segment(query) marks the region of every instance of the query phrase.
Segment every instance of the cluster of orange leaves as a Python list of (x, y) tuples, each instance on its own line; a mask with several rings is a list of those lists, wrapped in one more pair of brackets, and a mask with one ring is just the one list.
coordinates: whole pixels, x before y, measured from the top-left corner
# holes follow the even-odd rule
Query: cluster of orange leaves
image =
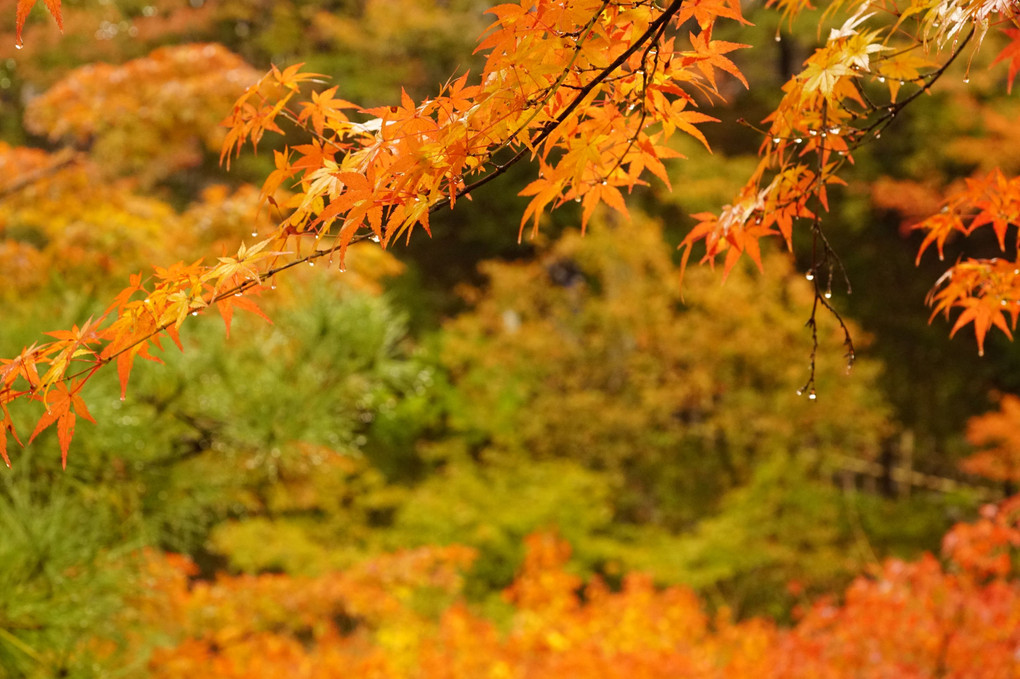
[[(886, 0), (879, 2), (843, 2), (830, 4), (826, 12), (841, 11), (850, 16), (840, 28), (831, 30), (825, 43), (804, 60), (804, 68), (784, 85), (782, 102), (766, 120), (759, 165), (734, 202), (719, 212), (693, 215), (699, 222), (682, 242), (685, 265), (695, 243), (704, 242), (706, 262), (724, 255), (726, 273), (744, 253), (761, 266), (760, 238), (779, 235), (790, 248), (797, 220), (809, 221), (818, 235), (819, 209), (828, 210), (827, 185), (843, 183), (837, 173), (847, 163), (853, 163), (853, 150), (878, 137), (902, 108), (929, 90), (969, 41), (980, 43), (989, 27), (997, 24), (1011, 41), (994, 62), (1009, 61), (1008, 88), (1012, 86), (1020, 61), (1020, 31), (1010, 28), (1020, 16), (1014, 4), (984, 1)], [(998, 260), (966, 260), (949, 271), (929, 299), (935, 314), (960, 311), (952, 333), (972, 322), (981, 353), (988, 328), (995, 326), (1010, 336), (1017, 317), (1018, 289), (1012, 278), (1015, 263)], [(988, 177), (969, 180), (965, 190), (950, 196), (942, 213), (921, 222), (915, 227), (928, 232), (917, 257), (934, 241), (941, 248), (950, 233), (970, 234), (978, 227), (991, 224), (1004, 251), (1006, 228), (1020, 224), (1020, 179), (1010, 179), (997, 172)], [(797, 0), (771, 0), (790, 20), (811, 4)], [(839, 264), (827, 246), (814, 262), (815, 269), (828, 269), (830, 289), (833, 268)], [(824, 271), (811, 270), (809, 277), (817, 282)], [(869, 28), (869, 19), (877, 14), (879, 23)], [(939, 61), (937, 56), (948, 48), (949, 56)], [(913, 30), (903, 29), (915, 21)], [(884, 101), (878, 94), (888, 91)]]
[(1008, 178), (997, 169), (985, 176), (965, 180), (965, 185), (948, 196), (941, 212), (926, 219), (913, 227), (926, 232), (917, 260), (933, 242), (936, 246), (941, 260), (946, 240), (954, 234), (970, 235), (982, 227), (991, 227), (999, 247), (1011, 257), (984, 259), (969, 258), (959, 262), (944, 275), (929, 297), (934, 316), (943, 312), (947, 317), (952, 309), (961, 309), (951, 333), (972, 322), (980, 350), (983, 354), (984, 340), (988, 330), (994, 326), (1011, 338), (1020, 312), (1020, 244), (1015, 233), (1007, 244), (1007, 235), (1011, 227), (1020, 226), (1020, 177)]
[[(1020, 541), (1020, 499), (987, 509), (978, 523), (959, 525), (945, 537), (945, 563), (928, 554), (915, 562), (890, 560), (870, 576), (857, 579), (840, 600), (829, 598), (805, 606), (792, 629), (763, 620), (732, 621), (725, 611), (708, 615), (695, 593), (684, 587), (658, 588), (645, 575), (629, 574), (615, 591), (597, 578), (586, 583), (569, 571), (569, 546), (551, 534), (536, 534), (527, 539), (527, 556), (518, 577), (503, 593), (509, 617), (498, 626), (461, 600), (461, 572), (471, 561), (471, 552), (460, 548), (426, 548), (373, 559), (345, 571), (307, 579), (280, 575), (220, 577), (211, 582), (189, 582), (194, 567), (180, 557), (153, 556), (147, 590), (132, 613), (139, 640), (155, 626), (170, 643), (152, 654), (148, 670), (162, 679), (203, 675), (225, 678), (366, 676), (379, 678), (578, 677), (853, 677), (1014, 677), (1020, 633), (1020, 592), (1013, 563)], [(423, 603), (438, 592), (441, 606), (430, 611)]]
[[(151, 358), (164, 334), (179, 346), (178, 330), (188, 317), (215, 305), (229, 325), (234, 307), (261, 313), (251, 300), (268, 278), (298, 262), (336, 255), (342, 268), (347, 245), (369, 237), (386, 245), (420, 225), (428, 231), (430, 212), (447, 206), (527, 156), (538, 159), (539, 177), (521, 193), (533, 196), (521, 223), (570, 200), (582, 202), (585, 222), (599, 202), (626, 212), (620, 188), (632, 189), (646, 171), (666, 180), (662, 159), (678, 155), (665, 144), (677, 130), (705, 140), (695, 125), (711, 118), (694, 110), (695, 94), (718, 95), (718, 72), (741, 76), (726, 54), (741, 46), (711, 38), (716, 18), (743, 21), (736, 0), (674, 1), (664, 8), (651, 1), (577, 0), (523, 0), (490, 9), (496, 18), (477, 48), (488, 57), (475, 85), (468, 84), (468, 74), (447, 84), (439, 95), (417, 104), (404, 94), (400, 105), (361, 110), (336, 96), (336, 87), (304, 97), (300, 86), (318, 79), (295, 66), (274, 70), (243, 94), (228, 119), (222, 158), (226, 161), (247, 142), (257, 144), (267, 130), (283, 134), (282, 124), (300, 127), (310, 140), (275, 153), (276, 168), (263, 186), (263, 200), (288, 213), (271, 235), (216, 261), (157, 267), (149, 279), (136, 275), (101, 316), (54, 336), (57, 340), (31, 346), (0, 364), (0, 455), (7, 461), (7, 432), (17, 437), (8, 407), (15, 400), (35, 401), (45, 407), (31, 438), (56, 422), (64, 463), (77, 416), (88, 416), (79, 395), (84, 384), (102, 366), (115, 362), (124, 390), (135, 358)], [(700, 31), (691, 34), (689, 50), (681, 48), (670, 32), (693, 18)], [(316, 248), (309, 256), (293, 255), (305, 235), (311, 237)], [(46, 127), (55, 132), (89, 132), (53, 122)], [(355, 123), (347, 114), (351, 111), (370, 119)]]
[[(306, 96), (301, 87), (320, 80), (296, 66), (273, 70), (243, 94), (228, 117), (221, 159), (226, 162), (247, 143), (257, 145), (267, 131), (304, 139), (274, 153), (275, 167), (262, 188), (262, 199), (282, 213), (282, 220), (268, 236), (215, 261), (157, 267), (148, 279), (136, 275), (103, 314), (3, 362), (0, 368), (0, 456), (7, 460), (7, 433), (16, 434), (7, 406), (18, 399), (35, 402), (44, 408), (32, 437), (56, 422), (65, 460), (76, 417), (87, 415), (79, 395), (88, 378), (105, 364), (116, 363), (124, 390), (135, 357), (152, 358), (163, 334), (179, 345), (177, 332), (188, 316), (216, 306), (228, 324), (235, 307), (260, 313), (251, 299), (269, 278), (299, 262), (336, 257), (342, 270), (347, 245), (368, 238), (386, 246), (420, 226), (428, 232), (430, 213), (451, 206), (522, 159), (537, 161), (539, 175), (520, 192), (531, 197), (520, 224), (537, 226), (544, 212), (575, 200), (582, 205), (582, 228), (600, 203), (626, 214), (624, 195), (651, 173), (669, 184), (662, 160), (679, 155), (667, 143), (678, 130), (708, 145), (697, 125), (714, 119), (696, 109), (697, 103), (720, 97), (720, 78), (745, 80), (727, 54), (745, 45), (712, 39), (717, 19), (745, 23), (737, 0), (675, 0), (662, 6), (649, 0), (522, 0), (490, 9), (495, 19), (478, 44), (486, 63), (475, 80), (464, 75), (447, 83), (436, 96), (417, 103), (404, 93), (398, 105), (365, 109), (338, 97), (336, 86)], [(819, 237), (819, 211), (828, 208), (827, 186), (841, 181), (837, 173), (859, 145), (879, 134), (901, 108), (931, 87), (973, 35), (981, 38), (989, 26), (1017, 20), (1014, 8), (991, 0), (945, 0), (851, 1), (829, 7), (849, 15), (786, 85), (780, 106), (768, 117), (759, 166), (736, 200), (717, 215), (705, 213), (681, 244), (685, 266), (695, 244), (704, 241), (709, 262), (724, 252), (727, 272), (745, 252), (760, 265), (760, 238), (777, 234), (790, 245), (796, 222), (806, 219)], [(990, 326), (1009, 332), (1018, 312), (1008, 263), (992, 260), (961, 262), (932, 297), (936, 313), (962, 309), (954, 330), (973, 322), (980, 348)], [(1015, 181), (999, 177), (992, 183), (976, 181), (947, 214), (977, 213), (969, 223), (923, 222), (939, 245), (951, 231), (967, 233), (988, 222), (1001, 238), (1016, 216)], [(54, 134), (95, 135), (97, 131), (61, 115), (38, 124)], [(102, 98), (67, 94), (42, 99), (68, 111)], [(814, 268), (833, 270), (838, 261), (826, 245)], [(142, 59), (110, 74), (146, 73), (151, 64)], [(791, 18), (808, 3), (778, 0), (774, 3)], [(1015, 41), (1000, 56), (1016, 74)], [(32, 2), (19, 1), (19, 28)], [(868, 90), (877, 87), (888, 90), (887, 104)], [(951, 54), (940, 67), (935, 58), (949, 44)], [(224, 55), (216, 53), (229, 70), (240, 67)], [(305, 241), (314, 242), (312, 254), (299, 254)], [(678, 33), (696, 27), (684, 41)]]
[[(264, 196), (270, 201), (281, 184), (301, 186), (282, 206), (293, 211), (281, 226), (281, 236), (311, 231), (324, 236), (336, 225), (338, 257), (356, 234), (366, 229), (384, 245), (420, 225), (428, 231), (430, 213), (455, 201), (528, 153), (539, 162), (539, 177), (521, 192), (533, 197), (522, 218), (522, 227), (531, 218), (536, 226), (545, 209), (573, 200), (583, 203), (583, 223), (600, 202), (626, 213), (620, 188), (633, 189), (646, 170), (668, 182), (662, 159), (678, 155), (664, 144), (677, 129), (706, 142), (695, 124), (714, 119), (694, 110), (696, 93), (717, 94), (717, 71), (743, 78), (725, 54), (742, 46), (710, 38), (717, 17), (742, 21), (738, 4), (728, 0), (694, 3), (673, 2), (663, 11), (653, 3), (588, 0), (557, 2), (525, 0), (489, 9), (497, 18), (477, 47), (488, 55), (477, 85), (469, 85), (467, 74), (447, 84), (437, 96), (417, 104), (404, 93), (400, 105), (357, 111), (374, 118), (354, 123), (345, 111), (358, 110), (354, 104), (337, 98), (335, 86), (291, 107), (301, 83), (317, 79), (315, 74), (300, 73), (298, 67), (275, 69), (235, 105), (223, 160), (249, 140), (256, 145), (266, 131), (283, 132), (276, 121), (282, 116), (312, 132), (312, 143), (290, 147), (275, 154), (276, 168), (265, 183)], [(693, 16), (702, 28), (685, 51), (664, 35), (670, 23), (680, 25)]]
[[(249, 298), (235, 296), (238, 281), (245, 280), (251, 262), (265, 256), (260, 249), (242, 247), (237, 258), (221, 257), (217, 265), (203, 266), (200, 262), (155, 268), (153, 281), (143, 282), (141, 274), (132, 275), (130, 286), (119, 293), (101, 316), (68, 329), (49, 333), (54, 340), (24, 348), (18, 356), (0, 362), (0, 455), (7, 461), (8, 434), (20, 443), (8, 403), (23, 398), (37, 402), (45, 408), (28, 440), (55, 424), (64, 458), (79, 416), (92, 420), (81, 394), (82, 385), (105, 363), (115, 362), (124, 389), (135, 357), (154, 358), (149, 347), (160, 348), (160, 332), (164, 332), (180, 346), (177, 330), (187, 315), (205, 307), (209, 300), (219, 300), (217, 306), (228, 326), (235, 307), (259, 311)], [(54, 209), (53, 220), (61, 232), (53, 245), (60, 252), (41, 251), (30, 245), (6, 243), (0, 251), (0, 260), (31, 275), (46, 277), (39, 265), (51, 257), (66, 259), (75, 255), (76, 226), (63, 227), (61, 208), (88, 186), (89, 164), (72, 167), (41, 183), (48, 198), (40, 203)], [(88, 225), (88, 219), (101, 219), (153, 211), (167, 219), (164, 228), (171, 228), (169, 211), (157, 201), (132, 201), (128, 194), (104, 187), (95, 191), (98, 205), (95, 214), (78, 214), (92, 244), (102, 231)], [(23, 169), (28, 162), (44, 172), (62, 161), (40, 153), (4, 153), (0, 147), (0, 168), (9, 162)], [(222, 191), (211, 191), (209, 196), (222, 209), (231, 203)], [(102, 270), (101, 262), (93, 262), (93, 270)], [(136, 230), (141, 230), (140, 218), (134, 222)], [(43, 210), (38, 217), (44, 221), (48, 213)], [(201, 204), (190, 213), (201, 214)], [(0, 228), (4, 228), (4, 215), (0, 215)]]
[[(694, 244), (704, 240), (706, 249), (705, 260), (711, 261), (724, 252), (726, 273), (746, 253), (760, 266), (760, 238), (779, 234), (791, 248), (796, 220), (816, 220), (818, 211), (809, 206), (816, 201), (821, 208), (828, 210), (827, 185), (842, 182), (837, 173), (847, 162), (853, 163), (852, 151), (884, 123), (871, 121), (874, 108), (863, 89), (865, 82), (883, 83), (889, 92), (890, 107), (882, 113), (895, 115), (897, 95), (904, 84), (927, 85), (923, 70), (936, 65), (928, 58), (908, 49), (895, 50), (887, 43), (894, 30), (889, 24), (868, 30), (862, 24), (875, 13), (874, 3), (851, 3), (856, 10), (839, 29), (832, 29), (824, 45), (816, 49), (804, 62), (804, 68), (783, 86), (783, 97), (777, 109), (764, 120), (768, 125), (759, 151), (760, 163), (734, 202), (718, 214), (702, 213), (693, 216), (700, 221), (682, 242), (685, 263)], [(770, 2), (792, 16), (806, 7), (806, 3)]]

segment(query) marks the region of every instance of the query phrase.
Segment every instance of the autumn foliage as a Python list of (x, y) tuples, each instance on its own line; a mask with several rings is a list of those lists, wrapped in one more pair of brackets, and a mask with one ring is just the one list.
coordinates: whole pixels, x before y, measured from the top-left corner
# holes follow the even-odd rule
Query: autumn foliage
[[(722, 0), (667, 3), (580, 0), (536, 3), (527, 0), (490, 9), (494, 21), (478, 43), (485, 62), (479, 75), (453, 78), (434, 96), (417, 103), (405, 93), (398, 105), (364, 108), (343, 98), (340, 86), (306, 92), (323, 79), (296, 66), (275, 68), (241, 95), (228, 118), (221, 160), (228, 164), (248, 141), (255, 147), (269, 131), (295, 140), (273, 154), (275, 167), (262, 188), (262, 200), (281, 218), (274, 228), (217, 260), (174, 264), (134, 278), (101, 315), (4, 361), (0, 392), (3, 422), (0, 452), (7, 459), (7, 432), (18, 438), (8, 409), (15, 401), (30, 401), (45, 409), (34, 431), (57, 423), (64, 457), (81, 408), (78, 393), (97, 369), (115, 362), (124, 389), (135, 357), (151, 357), (162, 335), (173, 342), (188, 316), (215, 307), (229, 324), (235, 308), (258, 312), (251, 299), (273, 276), (299, 262), (324, 258), (343, 269), (347, 245), (366, 238), (386, 246), (429, 226), (430, 214), (454, 204), (525, 158), (537, 163), (537, 177), (520, 191), (531, 199), (521, 218), (534, 234), (547, 210), (579, 201), (582, 229), (599, 203), (627, 215), (624, 195), (652, 175), (669, 184), (663, 161), (678, 155), (668, 142), (677, 132), (708, 144), (698, 126), (715, 119), (698, 109), (721, 97), (721, 82), (748, 83), (729, 55), (746, 45), (713, 37), (718, 25), (746, 23), (738, 3)], [(781, 103), (765, 121), (759, 165), (737, 199), (717, 214), (703, 213), (681, 244), (685, 264), (695, 245), (703, 242), (707, 261), (723, 254), (727, 273), (743, 253), (761, 265), (760, 239), (776, 234), (791, 247), (795, 229), (807, 228), (815, 245), (808, 275), (815, 287), (815, 304), (838, 315), (828, 299), (846, 274), (821, 225), (830, 189), (861, 145), (879, 136), (901, 110), (932, 89), (958, 55), (978, 46), (990, 28), (1016, 20), (1012, 7), (991, 2), (953, 2), (951, 11), (932, 1), (906, 3), (846, 3), (829, 8), (847, 17), (784, 86)], [(120, 133), (108, 135), (89, 111), (108, 109), (103, 125), (116, 126), (119, 97), (140, 98), (157, 117), (177, 109), (158, 97), (189, 98), (199, 111), (216, 111), (216, 98), (250, 80), (246, 66), (214, 45), (164, 49), (121, 67), (84, 69), (34, 103), (29, 122), (52, 137), (93, 141), (93, 153), (135, 152)], [(962, 260), (941, 279), (931, 298), (935, 314), (960, 310), (953, 331), (972, 323), (981, 349), (991, 326), (1010, 334), (1018, 314), (1012, 260)], [(1016, 223), (1016, 181), (995, 172), (950, 197), (944, 212), (919, 224), (926, 234), (921, 253), (933, 242), (940, 249), (949, 236), (991, 225), (1003, 250), (1009, 225)], [(196, 162), (190, 141), (148, 154), (136, 165), (144, 182), (159, 179), (159, 173)], [(166, 72), (190, 74), (176, 89), (147, 93), (116, 87), (123, 78), (157, 84)], [(172, 117), (154, 121), (169, 134), (197, 140), (209, 126)], [(1010, 85), (1016, 71), (1016, 30), (1004, 28), (1011, 42), (998, 57), (1010, 63)], [(803, 3), (775, 2), (790, 21), (806, 7)], [(33, 2), (18, 2), (19, 31)], [(855, 356), (849, 329), (845, 327), (848, 362)], [(60, 23), (59, 1), (46, 5)], [(813, 391), (813, 367), (804, 391)]]
[[(305, 677), (1020, 677), (1020, 499), (1005, 499), (945, 533), (941, 554), (879, 560), (864, 525), (893, 503), (862, 513), (854, 481), (833, 460), (849, 455), (866, 470), (892, 459), (895, 424), (880, 389), (878, 361), (858, 361), (853, 385), (837, 384), (867, 341), (834, 300), (851, 281), (826, 220), (871, 146), (961, 68), (993, 66), (998, 88), (1010, 92), (1020, 66), (1017, 4), (992, 0), (844, 0), (824, 5), (816, 47), (808, 47), (762, 121), (739, 123), (759, 140), (749, 176), (724, 208), (693, 210), (694, 227), (673, 232), (676, 262), (663, 247), (663, 222), (638, 214), (655, 191), (685, 191), (669, 162), (726, 145), (710, 133), (736, 92), (756, 91), (746, 5), (736, 0), (518, 0), (489, 8), (471, 68), (456, 71), (428, 97), (404, 90), (386, 102), (354, 102), (346, 83), (292, 61), (261, 74), (218, 42), (147, 46), (118, 61), (74, 68), (25, 96), (24, 128), (49, 150), (0, 143), (0, 301), (16, 310), (19, 298), (46, 290), (70, 322), (0, 362), (0, 456), (10, 466), (13, 446), (54, 439), (64, 466), (82, 420), (134, 427), (136, 440), (84, 445), (81, 469), (57, 478), (89, 521), (67, 525), (58, 503), (12, 471), (0, 490), (5, 585), (0, 600), (0, 674), (11, 657), (38, 676), (93, 659), (130, 677)], [(945, 151), (973, 176), (945, 182), (887, 177), (869, 189), (874, 205), (898, 211), (921, 264), (968, 244), (989, 257), (958, 259), (929, 293), (932, 315), (951, 318), (950, 336), (968, 327), (983, 354), (992, 328), (1011, 338), (1020, 314), (1020, 180), (1000, 149), (1019, 139), (1014, 119), (983, 111), (992, 142)], [(380, 297), (355, 298), (401, 267), (383, 250), (437, 233), (437, 219), (530, 165), (513, 223), (539, 254), (530, 261), (485, 264), (486, 283), (460, 287), (470, 310), (437, 324), (434, 355), (407, 340), (407, 322)], [(197, 363), (181, 381), (131, 379), (137, 358), (159, 361), (162, 349), (212, 341), (181, 332), (213, 309), (259, 364)], [(966, 438), (977, 451), (962, 468), (1011, 489), (1018, 473), (1020, 399), (1004, 395), (997, 412), (970, 419)], [(267, 321), (286, 294), (311, 307), (312, 289), (329, 297), (329, 312), (308, 309), (302, 345), (285, 331), (259, 335), (234, 319), (240, 309)], [(124, 579), (109, 615), (75, 587), (97, 574)], [(78, 527), (113, 526), (76, 561), (50, 558)], [(813, 8), (802, 0), (771, 0), (781, 44)], [(349, 33), (349, 21), (312, 6), (312, 42)], [(239, 36), (259, 9), (227, 3), (217, 9)], [(541, 232), (558, 208), (579, 226), (548, 246)], [(787, 358), (806, 321), (814, 348), (803, 389), (804, 361)], [(966, 510), (970, 490), (961, 482), (932, 524)], [(18, 47), (35, 0), (16, 0), (13, 26)], [(385, 18), (414, 4), (368, 3), (351, 10)], [(44, 2), (58, 29), (83, 10)], [(336, 290), (309, 275), (331, 266), (345, 273)], [(160, 17), (168, 25), (213, 13), (197, 7)], [(236, 175), (258, 174), (261, 186), (226, 187), (230, 167)], [(689, 265), (699, 261), (722, 268), (723, 288)], [(750, 615), (768, 606), (790, 616), (782, 623)], [(259, 402), (241, 417), (232, 409), (243, 394)], [(105, 388), (109, 399), (86, 399), (86, 387)], [(284, 276), (304, 287), (273, 293)], [(123, 403), (134, 392), (145, 415)], [(827, 350), (846, 360), (815, 363)], [(781, 251), (797, 251), (799, 273)]]
[[(471, 553), (453, 547), (398, 553), (313, 579), (269, 575), (220, 578), (188, 585), (193, 566), (180, 557), (150, 557), (147, 586), (132, 624), (159, 626), (174, 643), (154, 651), (148, 666), (152, 677), (187, 677), (203, 671), (217, 677), (270, 677), (289, 670), (298, 676), (449, 677), (501, 676), (518, 677), (606, 676), (685, 677), (1015, 677), (1015, 648), (1020, 639), (1020, 593), (1011, 561), (1020, 542), (1016, 500), (988, 509), (978, 523), (957, 525), (945, 538), (944, 561), (929, 554), (914, 562), (891, 560), (853, 583), (841, 599), (824, 599), (805, 606), (793, 628), (784, 629), (764, 620), (733, 621), (724, 609), (710, 614), (692, 591), (681, 587), (660, 589), (646, 576), (631, 574), (615, 589), (596, 579), (586, 583), (569, 571), (570, 546), (553, 534), (541, 533), (528, 537), (526, 559), (514, 583), (502, 593), (507, 609), (505, 621), (497, 626), (458, 599), (461, 581), (457, 574), (470, 563)], [(427, 601), (444, 602), (429, 614)]]
[(1020, 436), (1017, 425), (1020, 421), (1020, 397), (1006, 394), (1001, 397), (998, 411), (975, 417), (968, 422), (967, 439), (978, 451), (963, 461), (960, 465), (965, 471), (998, 481), (1013, 482), (1020, 480)]

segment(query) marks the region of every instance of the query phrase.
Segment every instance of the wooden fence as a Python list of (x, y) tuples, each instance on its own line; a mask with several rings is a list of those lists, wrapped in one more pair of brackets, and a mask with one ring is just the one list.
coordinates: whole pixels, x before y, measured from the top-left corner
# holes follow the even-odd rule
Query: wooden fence
[(854, 487), (873, 493), (902, 497), (918, 490), (945, 494), (967, 492), (984, 501), (996, 501), (1017, 491), (1005, 484), (973, 478), (968, 478), (962, 474), (955, 478), (922, 472), (914, 468), (914, 440), (911, 432), (906, 432), (894, 448), (884, 452), (875, 461), (847, 456), (831, 456), (829, 461), (835, 469), (836, 480), (845, 486)]

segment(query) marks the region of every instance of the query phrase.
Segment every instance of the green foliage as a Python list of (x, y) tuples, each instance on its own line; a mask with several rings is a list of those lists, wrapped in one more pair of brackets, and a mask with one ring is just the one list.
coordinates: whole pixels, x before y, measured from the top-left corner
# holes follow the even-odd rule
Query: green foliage
[[(603, 225), (582, 238), (571, 234), (549, 249), (539, 262), (518, 265), (490, 264), (485, 268), (491, 283), (484, 293), (473, 292), (476, 308), (446, 325), (443, 360), (450, 367), (454, 389), (449, 407), (450, 424), (472, 453), (480, 458), (517, 460), (572, 459), (605, 473), (612, 482), (615, 518), (682, 529), (714, 509), (726, 490), (746, 483), (758, 463), (777, 455), (792, 453), (875, 455), (888, 426), (885, 407), (871, 385), (878, 367), (864, 360), (857, 365), (852, 379), (845, 379), (843, 364), (823, 360), (817, 380), (821, 394), (840, 392), (840, 398), (813, 402), (794, 393), (805, 377), (804, 358), (810, 340), (802, 326), (811, 296), (804, 281), (792, 275), (780, 258), (770, 258), (766, 278), (736, 270), (724, 286), (711, 285), (694, 271), (682, 302), (678, 279), (656, 224), (641, 219), (633, 225)], [(821, 353), (832, 355), (831, 343)]]
[[(426, 391), (433, 372), (415, 356), (401, 318), (384, 299), (353, 291), (341, 281), (329, 286), (319, 276), (289, 293), (302, 297), (302, 306), (276, 309), (277, 326), (257, 319), (236, 318), (231, 340), (224, 340), (221, 322), (211, 317), (183, 336), (185, 352), (171, 348), (163, 355), (166, 365), (139, 365), (127, 399), (120, 401), (116, 375), (107, 375), (88, 395), (91, 409), (103, 425), (80, 425), (82, 461), (67, 471), (85, 493), (94, 495), (145, 535), (145, 541), (192, 553), (202, 548), (209, 528), (226, 517), (289, 510), (277, 497), (277, 484), (297, 467), (314, 477), (314, 467), (339, 456), (368, 456), (376, 467), (398, 480), (415, 474), (414, 452), (407, 441), (432, 418)], [(41, 477), (59, 460), (54, 433), (46, 432), (31, 446), (37, 452), (15, 462)], [(195, 342), (203, 344), (205, 351), (186, 350)]]
[(590, 572), (604, 557), (601, 547), (612, 527), (612, 492), (607, 476), (587, 470), (569, 460), (551, 460), (517, 464), (480, 465), (466, 461), (452, 464), (430, 477), (411, 492), (396, 514), (393, 526), (385, 532), (385, 541), (394, 546), (441, 544), (462, 544), (476, 548), (480, 554), (472, 570), (471, 593), (476, 596), (493, 592), (509, 585), (522, 562), (525, 537), (537, 531), (555, 530), (574, 545), (579, 565)]
[(132, 569), (126, 567), (119, 549), (109, 549), (109, 535), (117, 532), (115, 515), (108, 507), (85, 494), (68, 479), (39, 480), (30, 478), (27, 464), (18, 472), (6, 475), (0, 483), (0, 565), (0, 678), (69, 676), (76, 679), (99, 676), (95, 638), (114, 644), (122, 635), (111, 619), (133, 584)]

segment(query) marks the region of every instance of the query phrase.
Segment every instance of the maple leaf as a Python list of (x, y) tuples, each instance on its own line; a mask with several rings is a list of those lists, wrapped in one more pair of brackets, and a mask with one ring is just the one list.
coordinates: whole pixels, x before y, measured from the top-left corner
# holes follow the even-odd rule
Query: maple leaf
[(932, 68), (937, 65), (931, 60), (909, 53), (902, 53), (882, 59), (877, 65), (875, 70), (881, 78), (887, 78), (890, 91), (890, 101), (895, 102), (900, 88), (903, 83), (917, 80), (920, 76), (921, 69)]
[(142, 342), (117, 355), (116, 359), (118, 376), (121, 388), (120, 399), (125, 400), (127, 387), (134, 360), (138, 356), (155, 362), (162, 363), (160, 359), (150, 354), (148, 348), (149, 342)]
[(751, 45), (715, 40), (711, 40), (711, 31), (705, 30), (698, 34), (690, 33), (690, 41), (696, 52), (698, 59), (695, 63), (714, 88), (716, 87), (715, 70), (719, 69), (728, 73), (740, 81), (745, 88), (749, 88), (748, 82), (733, 62), (724, 55), (737, 49), (749, 48)]
[(1008, 60), (1009, 64), (1007, 86), (1007, 93), (1011, 93), (1012, 87), (1016, 76), (1020, 68), (1020, 29), (1008, 28), (1003, 31), (1013, 40), (997, 55), (992, 65)]
[[(17, 0), (16, 13), (16, 47), (21, 48), (24, 44), (22, 38), (22, 32), (25, 22), (30, 11), (34, 6), (38, 0)], [(60, 31), (63, 32), (63, 22), (61, 8), (61, 0), (44, 0), (47, 9), (54, 19)]]
[(919, 249), (915, 264), (919, 264), (924, 253), (932, 243), (936, 244), (940, 261), (944, 259), (944, 245), (951, 234), (957, 232), (966, 234), (967, 230), (959, 216), (954, 212), (947, 212), (937, 214), (918, 224), (910, 227), (914, 230), (925, 230), (927, 233)]
[[(77, 381), (69, 385), (63, 382), (56, 384), (47, 396), (46, 404), (47, 409), (38, 421), (35, 429), (29, 439), (29, 444), (43, 431), (56, 422), (58, 426), (58, 439), (61, 450), (62, 462), (62, 467), (66, 468), (66, 461), (70, 443), (73, 436), (76, 417), (81, 416), (93, 423), (95, 422), (79, 392), (83, 382)], [(51, 398), (53, 392), (57, 392), (55, 396)]]
[(0, 455), (9, 469), (11, 465), (7, 450), (7, 434), (10, 433), (18, 444), (22, 444), (16, 433), (12, 419), (8, 410), (6, 404), (0, 404), (0, 410), (3, 414), (3, 418), (0, 422)]
[(225, 335), (229, 339), (231, 327), (234, 307), (243, 309), (255, 314), (267, 322), (271, 324), (272, 320), (249, 298), (242, 296), (229, 295), (219, 299), (216, 303), (216, 308), (220, 313), (225, 325)]
[(1004, 315), (997, 302), (983, 298), (971, 298), (963, 301), (964, 309), (958, 318), (950, 333), (950, 337), (954, 336), (957, 331), (969, 323), (973, 323), (975, 335), (977, 340), (980, 355), (984, 356), (984, 341), (988, 330), (994, 325), (1004, 332), (1012, 340), (1012, 334)]

